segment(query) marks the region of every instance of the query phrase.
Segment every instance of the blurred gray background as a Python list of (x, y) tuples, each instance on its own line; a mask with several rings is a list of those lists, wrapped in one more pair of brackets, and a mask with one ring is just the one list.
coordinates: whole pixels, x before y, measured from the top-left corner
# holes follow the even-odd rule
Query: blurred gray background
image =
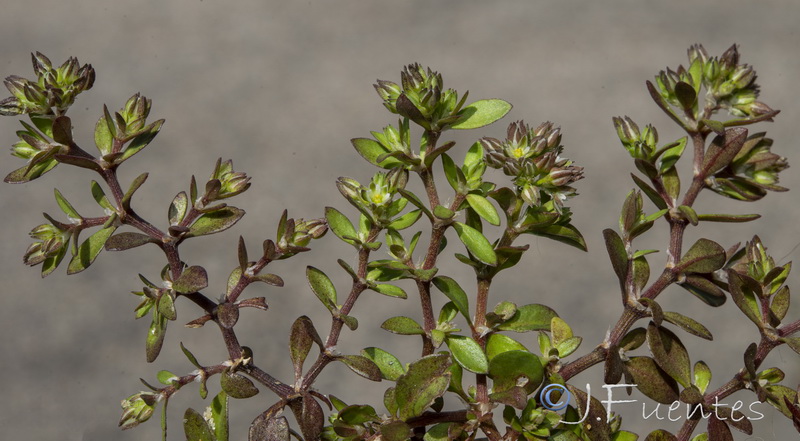
[[(712, 55), (719, 55), (733, 43), (739, 43), (743, 61), (757, 67), (764, 102), (782, 111), (775, 123), (761, 125), (775, 140), (775, 150), (796, 163), (800, 66), (799, 3), (793, 0), (692, 2), (682, 1), (337, 2), (181, 0), (77, 1), (5, 0), (0, 21), (0, 74), (32, 76), (29, 53), (38, 49), (58, 64), (73, 54), (97, 69), (95, 89), (81, 96), (71, 111), (77, 140), (90, 150), (94, 125), (104, 102), (114, 111), (135, 91), (154, 99), (151, 117), (168, 119), (156, 141), (121, 170), (124, 183), (146, 170), (151, 176), (133, 202), (136, 210), (164, 227), (169, 200), (187, 187), (192, 173), (204, 180), (217, 157), (232, 158), (236, 167), (254, 176), (252, 189), (233, 203), (249, 212), (234, 230), (202, 240), (189, 241), (182, 249), (185, 261), (208, 268), (211, 278), (210, 296), (222, 292), (227, 274), (236, 265), (235, 242), (241, 233), (255, 254), (264, 238), (274, 238), (276, 223), (284, 207), (295, 217), (320, 217), (329, 204), (355, 217), (355, 211), (339, 195), (333, 183), (341, 175), (366, 181), (375, 170), (357, 155), (348, 141), (397, 121), (384, 110), (372, 87), (376, 78), (398, 81), (402, 65), (417, 61), (443, 73), (446, 84), (477, 99), (499, 97), (515, 104), (510, 115), (493, 127), (457, 134), (456, 159), (478, 136), (502, 136), (508, 123), (522, 118), (534, 125), (549, 119), (562, 126), (567, 155), (586, 168), (586, 179), (577, 184), (581, 195), (571, 201), (576, 224), (587, 237), (588, 254), (545, 239), (524, 238), (532, 247), (518, 267), (503, 274), (494, 287), (494, 299), (551, 304), (585, 340), (580, 355), (592, 349), (620, 314), (619, 295), (599, 232), (616, 224), (622, 200), (633, 185), (628, 176), (633, 166), (612, 128), (611, 116), (628, 114), (641, 124), (656, 123), (664, 143), (681, 135), (650, 100), (643, 84), (661, 69), (686, 62), (685, 51), (693, 43), (703, 43)], [(29, 229), (43, 222), (40, 212), (59, 213), (51, 192), (57, 186), (86, 216), (97, 212), (88, 192), (89, 173), (62, 167), (36, 182), (0, 188), (2, 230), (0, 321), (4, 335), (0, 343), (0, 429), (3, 439), (48, 440), (159, 440), (158, 418), (127, 433), (118, 431), (119, 400), (142, 389), (139, 376), (153, 383), (160, 368), (183, 374), (193, 369), (181, 354), (177, 343), (184, 342), (204, 364), (218, 363), (226, 357), (217, 329), (188, 330), (180, 326), (198, 314), (190, 302), (179, 302), (179, 321), (170, 328), (161, 357), (149, 366), (144, 359), (145, 320), (132, 320), (137, 298), (127, 293), (141, 288), (136, 272), (155, 280), (164, 261), (153, 247), (118, 254), (104, 253), (89, 271), (67, 278), (63, 267), (45, 280), (21, 263)], [(286, 280), (286, 288), (253, 287), (246, 295), (268, 297), (270, 312), (244, 311), (238, 327), (242, 343), (254, 348), (257, 363), (283, 380), (292, 381), (285, 343), (293, 318), (307, 313), (325, 333), (330, 319), (308, 289), (303, 274), (306, 265), (318, 266), (333, 277), (343, 297), (349, 284), (335, 259), (354, 259), (353, 250), (331, 235), (313, 245), (316, 252), (270, 266)], [(699, 201), (706, 211), (767, 212), (761, 221), (742, 225), (703, 225), (687, 238), (707, 237), (728, 245), (759, 235), (780, 262), (797, 259), (800, 174), (793, 167), (782, 174), (782, 184), (794, 189), (750, 205), (703, 193)], [(695, 360), (704, 359), (714, 371), (713, 388), (725, 383), (741, 365), (742, 351), (758, 334), (732, 303), (711, 310), (679, 287), (658, 299), (666, 309), (682, 311), (705, 323), (716, 336), (712, 344), (679, 332)], [(418, 316), (416, 299), (392, 300), (367, 292), (353, 311), (363, 329), (344, 333), (341, 351), (355, 353), (364, 346), (381, 346), (409, 361), (418, 351), (415, 341), (376, 329), (385, 318), (400, 314)], [(382, 410), (382, 385), (369, 384), (340, 366), (332, 366), (320, 377), (319, 389), (348, 401), (369, 400)], [(765, 404), (755, 438), (737, 434), (739, 440), (796, 440), (791, 424)], [(246, 439), (246, 424), (275, 398), (265, 389), (257, 398), (231, 404), (234, 420), (233, 439)], [(170, 439), (183, 439), (179, 421), (185, 407), (204, 408), (194, 386), (187, 386), (171, 401)], [(784, 367), (790, 388), (800, 381), (800, 357), (784, 347), (774, 352), (766, 364)], [(640, 403), (622, 408), (626, 426), (640, 433), (659, 426), (677, 430), (675, 423), (642, 420)], [(453, 235), (441, 269), (471, 288), (470, 271), (450, 257), (462, 248)], [(666, 234), (662, 225), (640, 243), (640, 248), (664, 248)], [(15, 143), (16, 117), (0, 119), (4, 146)], [(575, 379), (600, 387), (597, 369)], [(3, 174), (20, 166), (20, 161), (6, 156)], [(534, 334), (519, 336), (532, 349), (536, 347)], [(663, 253), (650, 259), (654, 270), (663, 262)], [(753, 394), (736, 394), (747, 406)], [(791, 317), (800, 318), (800, 308), (792, 307)]]

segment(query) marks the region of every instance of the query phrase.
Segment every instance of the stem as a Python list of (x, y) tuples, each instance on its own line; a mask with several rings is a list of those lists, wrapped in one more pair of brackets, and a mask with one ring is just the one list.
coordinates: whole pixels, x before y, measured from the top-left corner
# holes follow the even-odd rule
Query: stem
[[(474, 319), (474, 327), (477, 332), (473, 336), (485, 353), (486, 345), (486, 339), (484, 335), (481, 335), (486, 326), (486, 316), (489, 292), (491, 280), (478, 278), (477, 294), (476, 311)], [(489, 402), (488, 394), (487, 377), (485, 374), (476, 374), (476, 399), (479, 404)]]
[[(296, 386), (300, 390), (306, 390), (311, 387), (317, 377), (328, 364), (335, 359), (331, 351), (337, 344), (344, 324), (343, 320), (337, 316), (333, 316), (331, 326), (323, 351), (312, 366), (301, 380)], [(359, 260), (357, 272), (359, 280), (353, 282), (350, 294), (339, 311), (341, 315), (349, 315), (359, 296), (368, 287), (364, 282), (367, 274), (370, 251), (367, 247), (362, 247), (359, 251)], [(381, 230), (378, 226), (373, 226), (366, 242), (373, 242), (377, 237)]]

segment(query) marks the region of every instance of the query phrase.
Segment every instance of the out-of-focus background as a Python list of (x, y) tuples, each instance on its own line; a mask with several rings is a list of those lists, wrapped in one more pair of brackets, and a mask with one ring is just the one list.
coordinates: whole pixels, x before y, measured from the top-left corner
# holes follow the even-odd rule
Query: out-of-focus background
[[(151, 175), (133, 202), (139, 212), (164, 227), (168, 203), (177, 192), (187, 189), (192, 173), (205, 180), (220, 155), (254, 177), (251, 190), (232, 202), (249, 213), (233, 230), (206, 239), (189, 241), (182, 249), (187, 263), (205, 266), (211, 275), (210, 296), (222, 292), (228, 272), (236, 265), (235, 242), (241, 233), (255, 254), (264, 238), (274, 238), (276, 223), (284, 207), (295, 217), (321, 217), (325, 206), (335, 206), (355, 218), (355, 211), (339, 195), (333, 183), (341, 175), (366, 181), (375, 170), (355, 153), (348, 140), (397, 121), (382, 106), (372, 87), (376, 78), (398, 81), (402, 65), (417, 61), (442, 73), (448, 87), (470, 92), (470, 99), (500, 97), (515, 104), (511, 114), (493, 127), (455, 134), (457, 159), (478, 136), (503, 136), (507, 123), (522, 118), (534, 125), (549, 119), (562, 126), (567, 156), (586, 168), (586, 179), (577, 184), (581, 194), (570, 202), (589, 247), (588, 254), (542, 238), (528, 237), (531, 248), (520, 264), (495, 282), (494, 299), (553, 306), (585, 341), (578, 354), (590, 351), (620, 314), (619, 296), (600, 233), (603, 228), (616, 227), (620, 204), (633, 185), (627, 174), (634, 169), (612, 126), (611, 116), (630, 115), (641, 125), (655, 123), (664, 142), (681, 135), (650, 100), (643, 84), (661, 69), (686, 62), (686, 47), (701, 42), (713, 56), (738, 42), (743, 62), (756, 66), (764, 102), (783, 111), (773, 124), (765, 123), (754, 130), (769, 130), (777, 151), (796, 164), (800, 66), (799, 3), (793, 0), (741, 1), (466, 2), (376, 1), (309, 2), (190, 0), (168, 1), (80, 1), (5, 0), (0, 21), (0, 74), (32, 76), (29, 52), (40, 50), (58, 64), (73, 54), (97, 69), (95, 89), (81, 96), (71, 111), (77, 140), (91, 150), (93, 128), (104, 103), (116, 110), (136, 91), (154, 99), (151, 117), (168, 120), (155, 142), (121, 169), (124, 183), (146, 170)], [(142, 389), (140, 377), (152, 383), (161, 368), (182, 374), (193, 370), (177, 346), (182, 341), (207, 365), (222, 361), (226, 354), (217, 329), (188, 330), (179, 326), (199, 314), (190, 302), (179, 301), (179, 321), (170, 327), (161, 357), (151, 365), (143, 359), (147, 320), (133, 321), (137, 298), (127, 293), (141, 288), (136, 272), (155, 280), (164, 261), (155, 248), (145, 247), (120, 254), (104, 253), (87, 272), (67, 278), (63, 267), (45, 280), (20, 262), (31, 228), (43, 222), (40, 212), (59, 213), (51, 191), (56, 186), (86, 215), (98, 212), (89, 195), (89, 173), (63, 167), (30, 184), (1, 186), (0, 345), (0, 429), (5, 440), (151, 440), (159, 437), (158, 417), (131, 432), (118, 431), (119, 400)], [(241, 341), (255, 350), (255, 362), (285, 381), (292, 381), (285, 340), (293, 318), (307, 313), (325, 333), (330, 319), (307, 287), (303, 274), (306, 264), (322, 268), (345, 293), (348, 280), (335, 259), (354, 260), (354, 251), (331, 235), (311, 245), (316, 251), (269, 267), (286, 279), (285, 289), (254, 287), (245, 295), (268, 297), (270, 312), (244, 311), (238, 327)], [(708, 237), (728, 246), (758, 233), (780, 263), (797, 258), (800, 175), (794, 167), (784, 172), (781, 183), (796, 190), (747, 205), (704, 193), (699, 200), (702, 212), (767, 213), (761, 221), (741, 225), (700, 225), (686, 240)], [(713, 344), (677, 331), (691, 349), (692, 360), (705, 360), (715, 372), (711, 387), (718, 387), (740, 369), (743, 349), (759, 336), (732, 302), (712, 310), (678, 287), (658, 298), (665, 309), (681, 311), (705, 323), (715, 336)], [(418, 352), (415, 340), (376, 329), (386, 317), (402, 314), (418, 317), (416, 299), (393, 300), (366, 293), (354, 310), (362, 329), (344, 333), (340, 350), (355, 354), (363, 346), (381, 346), (408, 361)], [(382, 391), (390, 384), (372, 385), (341, 366), (333, 366), (320, 377), (319, 390), (351, 402), (368, 400), (382, 410)], [(765, 404), (756, 407), (767, 416), (755, 423), (758, 438), (737, 434), (739, 440), (789, 440), (797, 437), (789, 421)], [(245, 439), (247, 423), (274, 398), (266, 389), (255, 399), (231, 402), (235, 439)], [(170, 439), (183, 439), (179, 421), (185, 407), (204, 408), (194, 386), (187, 386), (171, 402)], [(643, 419), (640, 403), (620, 406), (626, 426), (642, 435), (657, 427), (676, 428), (679, 423)], [(790, 388), (800, 382), (800, 356), (782, 347), (764, 364), (784, 367)], [(440, 270), (471, 287), (470, 271), (451, 256), (463, 246), (452, 236)], [(0, 119), (2, 145), (15, 143), (16, 117)], [(639, 247), (665, 249), (665, 229), (660, 224)], [(577, 385), (589, 381), (600, 394), (599, 368), (576, 378)], [(3, 174), (20, 166), (20, 160), (5, 156)], [(536, 347), (534, 334), (519, 336), (530, 348)], [(741, 393), (733, 397), (749, 405), (754, 395)], [(650, 260), (655, 272), (663, 260), (663, 254)], [(796, 305), (789, 314), (800, 318)]]

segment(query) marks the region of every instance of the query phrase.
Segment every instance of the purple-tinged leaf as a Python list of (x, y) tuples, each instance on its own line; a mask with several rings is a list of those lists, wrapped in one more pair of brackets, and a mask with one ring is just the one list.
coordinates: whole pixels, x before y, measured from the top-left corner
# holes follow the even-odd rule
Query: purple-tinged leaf
[(157, 243), (157, 241), (149, 236), (135, 232), (124, 232), (111, 236), (105, 243), (105, 249), (109, 251), (122, 251), (130, 249), (150, 243)]
[(202, 267), (198, 266), (192, 266), (185, 269), (177, 280), (173, 284), (172, 288), (177, 292), (184, 294), (200, 291), (208, 286), (208, 278), (206, 270)]
[(648, 344), (654, 359), (663, 370), (685, 387), (689, 387), (691, 383), (691, 366), (688, 352), (678, 337), (666, 328), (658, 326), (651, 322), (648, 327), (647, 336)]
[(676, 266), (679, 271), (691, 273), (710, 273), (722, 268), (726, 260), (725, 250), (717, 243), (708, 239), (701, 238), (687, 251)]
[(679, 399), (678, 386), (677, 382), (659, 367), (651, 357), (631, 357), (625, 364), (625, 370), (632, 378), (638, 389), (646, 396), (659, 403), (666, 404), (671, 404)]

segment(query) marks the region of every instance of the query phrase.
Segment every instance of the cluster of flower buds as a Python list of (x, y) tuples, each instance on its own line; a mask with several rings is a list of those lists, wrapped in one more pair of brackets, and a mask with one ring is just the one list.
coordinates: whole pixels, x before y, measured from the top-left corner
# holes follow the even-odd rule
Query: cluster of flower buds
[(765, 196), (767, 191), (788, 191), (785, 187), (777, 185), (780, 172), (789, 167), (787, 159), (771, 152), (773, 141), (762, 132), (749, 136), (740, 150), (729, 165), (707, 180), (707, 186), (715, 192), (735, 199), (752, 201), (760, 199)]
[(140, 392), (129, 397), (121, 402), (123, 413), (119, 422), (119, 427), (124, 430), (132, 428), (146, 421), (152, 416), (156, 404), (161, 398), (161, 394), (150, 392)]
[[(277, 240), (277, 248), (280, 250), (279, 259), (285, 259), (294, 255), (300, 252), (307, 251), (306, 247), (312, 239), (317, 239), (322, 237), (327, 233), (328, 227), (327, 223), (325, 219), (311, 219), (309, 220), (288, 218), (288, 213), (285, 209), (279, 222), (276, 236)], [(274, 246), (267, 247), (266, 242), (272, 243), (272, 240), (265, 242), (265, 254), (269, 259), (273, 259)]]
[(60, 223), (54, 220), (45, 214), (45, 215), (51, 223), (39, 225), (31, 230), (30, 235), (36, 241), (30, 245), (24, 255), (23, 260), (26, 265), (33, 266), (40, 264), (49, 258), (60, 260), (64, 255), (69, 244), (69, 241), (72, 235), (72, 229), (70, 225)]
[(387, 109), (392, 112), (408, 118), (423, 127), (430, 130), (443, 130), (458, 121), (460, 117), (457, 113), (461, 110), (467, 97), (466, 92), (459, 102), (457, 91), (450, 89), (445, 89), (441, 74), (415, 63), (405, 67), (401, 74), (401, 85), (389, 81), (379, 80), (374, 86)]
[(37, 81), (33, 81), (17, 76), (10, 76), (6, 78), (4, 83), (13, 96), (0, 101), (0, 115), (16, 115), (20, 114), (47, 115), (54, 114), (53, 107), (57, 109), (56, 115), (61, 113), (73, 104), (77, 95), (93, 86), (95, 73), (91, 65), (86, 64), (80, 67), (77, 58), (71, 57), (58, 68), (54, 68), (50, 60), (42, 54), (38, 52), (32, 55), (33, 67), (37, 77)]
[[(667, 102), (678, 107), (695, 107), (686, 102), (687, 96), (696, 98), (702, 84), (706, 89), (706, 108), (725, 108), (733, 115), (741, 117), (756, 117), (774, 112), (769, 106), (757, 100), (759, 93), (759, 88), (755, 81), (757, 76), (751, 65), (739, 64), (739, 55), (736, 44), (732, 46), (719, 57), (710, 57), (702, 45), (692, 45), (688, 51), (690, 65), (688, 69), (680, 65), (676, 71), (668, 69), (659, 73), (655, 78), (658, 91)], [(691, 86), (695, 93), (688, 89), (686, 85)]]
[(138, 93), (129, 98), (124, 107), (115, 115), (117, 119), (116, 123), (118, 138), (132, 137), (140, 133), (145, 127), (146, 118), (148, 117), (150, 112), (152, 101)]
[(209, 201), (219, 200), (232, 197), (244, 192), (250, 187), (250, 177), (243, 172), (234, 172), (231, 160), (222, 161), (221, 158), (217, 160), (214, 170), (209, 178), (207, 185), (207, 197)]
[(575, 189), (569, 185), (583, 177), (583, 167), (572, 165), (572, 161), (559, 156), (562, 151), (560, 128), (554, 127), (552, 123), (546, 122), (532, 129), (521, 120), (509, 125), (506, 139), (502, 141), (492, 138), (483, 138), (481, 142), (486, 151), (486, 161), (488, 165), (497, 168), (502, 168), (505, 174), (513, 177), (519, 195), (529, 204), (537, 206), (552, 201), (557, 211), (561, 210), (566, 199), (576, 194)]
[(631, 118), (625, 116), (623, 117), (613, 117), (613, 122), (619, 137), (625, 148), (634, 159), (641, 159), (650, 160), (658, 149), (658, 134), (656, 128), (648, 124), (641, 132), (638, 126)]
[(393, 200), (399, 189), (404, 189), (408, 176), (408, 172), (401, 168), (394, 168), (387, 173), (379, 172), (374, 175), (368, 187), (365, 187), (352, 178), (340, 177), (337, 181), (337, 186), (341, 194), (352, 204), (373, 221), (382, 224), (388, 222), (404, 208), (407, 200), (401, 198)]
[(763, 294), (768, 295), (775, 293), (782, 286), (788, 275), (791, 268), (791, 263), (781, 266), (777, 265), (772, 257), (767, 254), (767, 249), (762, 243), (759, 237), (755, 236), (751, 241), (747, 243), (745, 249), (730, 267), (740, 275), (750, 279), (757, 283), (750, 283), (751, 286), (766, 285), (769, 289)]

